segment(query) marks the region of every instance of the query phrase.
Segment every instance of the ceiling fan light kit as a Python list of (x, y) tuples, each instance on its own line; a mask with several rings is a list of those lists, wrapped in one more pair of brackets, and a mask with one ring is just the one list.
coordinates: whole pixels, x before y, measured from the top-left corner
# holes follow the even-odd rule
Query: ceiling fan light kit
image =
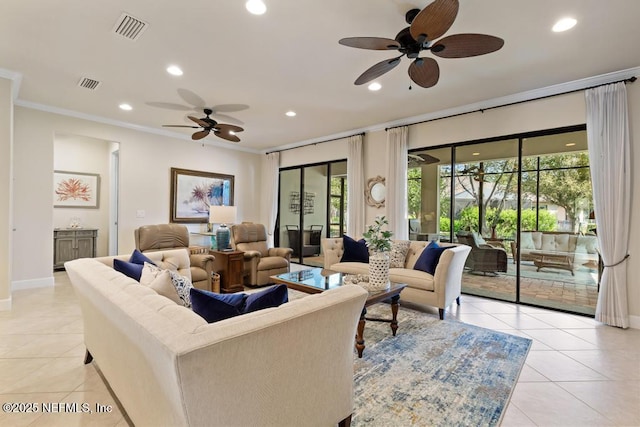
[(432, 58), (419, 56), (422, 51), (430, 51), (433, 55), (443, 58), (464, 58), (482, 55), (497, 51), (503, 47), (504, 40), (494, 36), (473, 33), (452, 35), (440, 39), (449, 29), (455, 21), (459, 7), (459, 0), (436, 0), (422, 9), (410, 9), (405, 16), (405, 20), (410, 26), (401, 30), (394, 39), (375, 37), (350, 37), (339, 40), (340, 44), (350, 47), (372, 50), (394, 50), (400, 52), (399, 56), (379, 62), (368, 69), (355, 80), (354, 85), (361, 85), (367, 83), (388, 72), (397, 66), (403, 56), (413, 60), (408, 69), (409, 76), (413, 82), (422, 87), (427, 88), (434, 86), (438, 82), (440, 73), (438, 63)]

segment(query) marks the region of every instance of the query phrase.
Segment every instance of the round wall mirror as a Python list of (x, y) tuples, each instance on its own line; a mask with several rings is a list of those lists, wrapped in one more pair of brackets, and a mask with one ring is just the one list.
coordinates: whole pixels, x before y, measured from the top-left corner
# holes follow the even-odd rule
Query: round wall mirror
[(378, 207), (376, 208), (384, 207), (385, 203), (386, 193), (385, 178), (378, 176), (374, 178), (370, 178), (367, 183), (367, 188), (365, 191), (366, 201), (369, 206)]

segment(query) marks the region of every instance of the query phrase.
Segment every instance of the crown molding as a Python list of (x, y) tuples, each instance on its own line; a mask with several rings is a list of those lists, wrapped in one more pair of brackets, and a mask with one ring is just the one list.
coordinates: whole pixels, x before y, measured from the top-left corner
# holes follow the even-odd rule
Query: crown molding
[(505, 106), (586, 89), (592, 87), (623, 80), (640, 75), (640, 67), (627, 69), (586, 78), (500, 97), (435, 112), (405, 118), (363, 128), (354, 129), (339, 133), (263, 150), (262, 153), (286, 150), (338, 139), (347, 137), (357, 133), (378, 131), (400, 126), (408, 126), (423, 122)]
[(15, 102), (17, 99), (20, 88), (22, 81), (22, 74), (17, 72), (1, 68), (0, 69), (0, 78), (4, 78), (8, 79), (12, 81), (12, 100)]
[[(193, 142), (191, 138), (183, 134), (155, 128), (135, 124), (123, 121), (115, 120), (80, 112), (17, 99), (13, 104), (22, 107), (46, 112), (85, 120), (113, 126), (130, 129), (138, 131), (172, 138), (186, 141)], [(199, 143), (225, 149), (246, 152), (259, 155), (260, 151), (242, 146), (225, 144), (214, 140), (200, 140)]]

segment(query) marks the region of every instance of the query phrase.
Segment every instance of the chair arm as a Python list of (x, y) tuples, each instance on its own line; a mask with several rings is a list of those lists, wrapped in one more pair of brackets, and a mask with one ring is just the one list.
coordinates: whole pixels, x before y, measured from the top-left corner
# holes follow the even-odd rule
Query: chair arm
[(205, 254), (190, 254), (189, 259), (190, 257), (190, 265), (193, 267), (199, 267), (210, 272), (212, 271), (214, 259), (215, 259), (213, 255)]
[(249, 251), (244, 251), (244, 257), (245, 261), (249, 261), (254, 258), (261, 258), (261, 254), (259, 251), (251, 250), (247, 250)]
[(279, 247), (277, 248), (269, 248), (268, 251), (269, 256), (277, 256), (282, 257), (287, 259), (291, 259), (290, 258), (293, 252), (292, 248)]

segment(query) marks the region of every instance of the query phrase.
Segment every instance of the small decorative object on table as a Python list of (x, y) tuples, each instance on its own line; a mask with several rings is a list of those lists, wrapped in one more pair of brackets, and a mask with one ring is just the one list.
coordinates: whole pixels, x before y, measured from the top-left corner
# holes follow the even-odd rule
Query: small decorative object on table
[(382, 230), (383, 226), (388, 226), (388, 221), (385, 216), (377, 217), (374, 224), (368, 226), (367, 230), (363, 235), (366, 243), (372, 252), (369, 258), (369, 283), (368, 290), (373, 291), (387, 290), (390, 286), (389, 279), (389, 252), (391, 248), (391, 237), (393, 233), (387, 230)]
[(353, 275), (345, 275), (343, 278), (343, 284), (346, 285), (359, 285), (367, 289), (368, 287), (369, 280), (369, 276), (368, 275), (360, 274), (357, 274)]

